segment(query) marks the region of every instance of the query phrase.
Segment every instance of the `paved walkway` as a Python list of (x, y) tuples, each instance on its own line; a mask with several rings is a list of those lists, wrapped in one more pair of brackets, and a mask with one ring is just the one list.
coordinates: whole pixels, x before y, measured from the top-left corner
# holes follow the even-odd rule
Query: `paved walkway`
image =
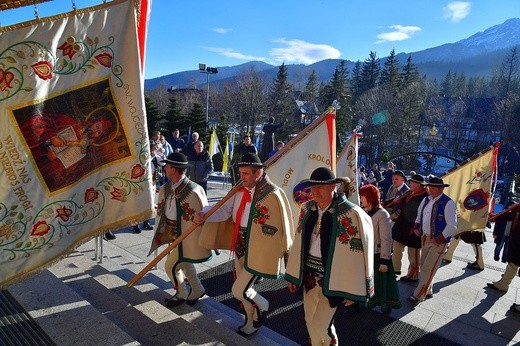
[[(474, 253), (471, 245), (460, 242), (451, 264), (443, 265), (438, 271), (434, 281), (434, 296), (413, 309), (405, 299), (412, 294), (415, 284), (399, 282), (400, 291), (403, 308), (392, 312), (391, 316), (399, 320), (413, 325), (425, 331), (437, 334), (464, 345), (502, 345), (520, 343), (520, 316), (509, 311), (510, 306), (515, 302), (520, 303), (520, 276), (514, 279), (507, 293), (503, 293), (486, 288), (486, 283), (498, 280), (505, 269), (505, 264), (493, 260), (494, 243), (491, 229), (485, 229), (487, 241), (483, 246), (485, 270), (477, 271), (466, 269), (466, 263), (474, 261)], [(113, 243), (148, 261), (143, 250), (149, 246), (153, 231), (144, 231), (140, 234), (133, 234), (131, 228), (116, 232), (118, 237)], [(219, 200), (229, 189), (231, 185), (222, 183), (210, 183), (208, 192), (209, 202)], [(202, 271), (229, 260), (228, 254), (221, 254), (208, 262), (198, 265), (198, 270)], [(404, 263), (402, 268), (407, 268), (408, 263)]]

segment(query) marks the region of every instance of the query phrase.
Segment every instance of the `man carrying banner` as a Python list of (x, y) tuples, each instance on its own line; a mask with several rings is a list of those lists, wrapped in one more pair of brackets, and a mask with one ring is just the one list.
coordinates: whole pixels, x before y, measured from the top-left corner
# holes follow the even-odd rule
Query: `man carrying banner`
[(342, 303), (367, 302), (374, 292), (373, 281), (374, 241), (371, 219), (360, 207), (348, 201), (345, 195), (337, 195), (336, 184), (341, 182), (328, 167), (319, 167), (314, 170), (309, 178), (300, 182), (310, 186), (313, 199), (302, 204), (294, 245), (291, 250), (285, 276), (291, 293), (303, 290), (303, 299), (306, 324), (312, 345), (326, 345), (339, 344), (333, 322), (337, 309)]
[[(208, 204), (206, 195), (203, 188), (186, 177), (186, 172), (189, 166), (186, 155), (180, 152), (174, 152), (162, 161), (165, 165), (165, 172), (170, 181), (162, 186), (159, 191), (157, 225), (150, 249), (149, 255), (161, 245), (172, 242), (193, 224), (194, 214)], [(211, 258), (211, 251), (202, 247), (198, 244), (198, 234), (189, 236), (168, 254), (165, 264), (165, 271), (177, 291), (175, 295), (166, 300), (166, 307), (174, 307), (185, 303), (192, 305), (206, 293), (198, 277), (194, 264), (206, 261)], [(200, 234), (200, 228), (194, 232)]]
[(427, 298), (433, 297), (432, 286), (433, 278), (441, 263), (441, 259), (452, 236), (457, 228), (457, 212), (455, 203), (450, 197), (443, 193), (444, 188), (450, 185), (445, 184), (441, 178), (431, 176), (426, 184), (427, 190), (429, 196), (423, 199), (419, 207), (414, 229), (415, 234), (422, 237), (422, 244), (420, 268), (419, 282), (417, 287), (412, 295), (408, 299), (413, 306), (416, 306)]
[(400, 278), (401, 281), (410, 282), (417, 282), (419, 275), (419, 264), (421, 244), (421, 238), (414, 234), (413, 229), (417, 215), (419, 206), (422, 200), (428, 195), (424, 183), (424, 176), (416, 174), (409, 179), (410, 187), (410, 192), (395, 202), (398, 206), (396, 214), (397, 218), (393, 221), (395, 222), (392, 228), (393, 250), (392, 261), (394, 270), (400, 272), (402, 264), (402, 259), (405, 247), (407, 247), (409, 265), (408, 270), (406, 275)]
[[(263, 323), (269, 308), (269, 302), (256, 291), (253, 286), (258, 277), (263, 277), (276, 279), (280, 276), (284, 263), (284, 259), (292, 243), (293, 235), (292, 215), (288, 199), (282, 189), (273, 184), (264, 172), (264, 165), (255, 153), (246, 153), (238, 163), (242, 186), (239, 192), (230, 198), (218, 209), (206, 219), (199, 243), (210, 249), (230, 249), (234, 254), (235, 281), (232, 287), (232, 295), (241, 302), (245, 315), (245, 322), (236, 332), (241, 335), (246, 337), (254, 334)], [(194, 221), (199, 224), (203, 223), (205, 213), (209, 211), (211, 207), (206, 207), (200, 212), (196, 213)]]

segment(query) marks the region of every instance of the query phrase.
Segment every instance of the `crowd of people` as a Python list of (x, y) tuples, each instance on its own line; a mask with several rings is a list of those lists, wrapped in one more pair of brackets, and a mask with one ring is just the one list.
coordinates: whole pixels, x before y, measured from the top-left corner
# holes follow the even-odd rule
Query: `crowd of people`
[[(209, 260), (213, 251), (230, 250), (234, 263), (234, 281), (231, 292), (243, 308), (244, 322), (236, 332), (247, 338), (257, 332), (268, 316), (269, 302), (254, 286), (262, 278), (276, 279), (283, 276), (287, 282), (289, 291), (303, 296), (304, 317), (311, 345), (339, 344), (334, 322), (339, 307), (346, 306), (379, 307), (384, 315), (402, 307), (398, 281), (416, 285), (413, 294), (406, 299), (414, 307), (433, 297), (433, 283), (437, 270), (446, 259), (447, 249), (457, 228), (457, 204), (443, 191), (448, 185), (441, 178), (433, 176), (425, 177), (414, 172), (408, 176), (389, 162), (383, 172), (376, 163), (368, 170), (360, 167), (358, 177), (360, 201), (359, 207), (347, 200), (348, 189), (338, 190), (338, 184), (350, 183), (348, 178), (337, 178), (329, 167), (319, 167), (300, 183), (309, 188), (312, 198), (301, 205), (298, 221), (294, 224), (288, 198), (282, 189), (272, 183), (264, 170), (265, 166), (249, 136), (244, 136), (242, 145), (238, 146), (233, 163), (237, 173), (233, 180), (236, 186), (219, 206), (207, 205), (207, 183), (214, 162), (195, 131), (187, 145), (179, 136), (179, 131), (175, 128), (169, 141), (156, 131), (151, 139), (152, 167), (159, 189), (155, 232), (150, 252), (164, 244), (171, 243), (192, 226), (202, 226), (168, 254), (165, 270), (176, 292), (164, 304), (171, 308), (184, 304), (194, 304), (206, 293), (193, 264)], [(488, 284), (489, 288), (505, 292), (519, 271), (520, 259), (520, 206), (511, 201), (504, 212), (490, 216), (489, 221), (495, 224), (496, 259), (507, 263), (506, 271), (500, 280)], [(408, 268), (401, 268), (405, 249), (408, 257)], [(514, 304), (510, 310), (520, 314), (520, 304)], [(280, 141), (269, 155), (284, 147)], [(142, 228), (152, 228), (148, 223)]]

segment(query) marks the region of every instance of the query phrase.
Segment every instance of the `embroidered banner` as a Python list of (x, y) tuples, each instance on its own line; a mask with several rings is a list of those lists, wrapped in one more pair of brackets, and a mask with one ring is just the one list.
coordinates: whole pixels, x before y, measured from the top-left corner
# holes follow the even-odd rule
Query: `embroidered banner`
[(444, 192), (454, 200), (457, 206), (458, 220), (457, 230), (455, 234), (473, 230), (484, 229), (488, 220), (491, 203), (493, 181), (496, 180), (496, 158), (498, 154), (498, 144), (485, 150), (464, 162), (446, 173), (443, 177), (443, 181), (451, 186), (445, 188)]
[(0, 286), (17, 281), (30, 273), (47, 267), (95, 235), (123, 227), (153, 216), (153, 190), (149, 168), (149, 148), (144, 109), (143, 80), (140, 69), (135, 8), (132, 1), (114, 1), (107, 4), (0, 29)]
[(359, 194), (358, 171), (358, 139), (363, 135), (353, 130), (350, 139), (339, 155), (337, 161), (337, 177), (346, 177), (350, 178), (351, 182), (348, 193), (348, 200), (356, 205), (360, 205)]
[(309, 125), (297, 136), (291, 140), (273, 156), (266, 161), (268, 175), (272, 182), (283, 189), (290, 201), (295, 226), (298, 220), (301, 204), (310, 199), (310, 187), (304, 188), (299, 185), (299, 182), (304, 179), (309, 179), (311, 174), (316, 168), (326, 166), (330, 168), (334, 171), (336, 167), (336, 141), (335, 118), (335, 109), (330, 106), (330, 109)]

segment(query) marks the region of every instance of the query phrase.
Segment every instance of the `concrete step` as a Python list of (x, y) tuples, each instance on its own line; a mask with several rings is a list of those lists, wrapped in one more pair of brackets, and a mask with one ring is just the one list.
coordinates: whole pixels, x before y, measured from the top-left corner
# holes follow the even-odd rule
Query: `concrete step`
[(234, 332), (242, 322), (243, 318), (241, 314), (206, 296), (192, 306), (182, 305), (173, 309), (166, 308), (163, 304), (164, 299), (175, 293), (168, 278), (162, 270), (153, 270), (131, 288), (126, 287), (127, 282), (147, 264), (140, 257), (108, 242), (104, 242), (104, 254), (102, 264), (93, 259), (94, 253), (94, 242), (89, 242), (53, 266), (49, 270), (10, 287), (9, 291), (15, 296), (41, 326), (58, 345), (74, 344), (79, 345), (103, 344), (120, 345), (244, 345), (251, 344), (274, 345), (291, 345), (293, 342), (265, 327), (247, 340)]

